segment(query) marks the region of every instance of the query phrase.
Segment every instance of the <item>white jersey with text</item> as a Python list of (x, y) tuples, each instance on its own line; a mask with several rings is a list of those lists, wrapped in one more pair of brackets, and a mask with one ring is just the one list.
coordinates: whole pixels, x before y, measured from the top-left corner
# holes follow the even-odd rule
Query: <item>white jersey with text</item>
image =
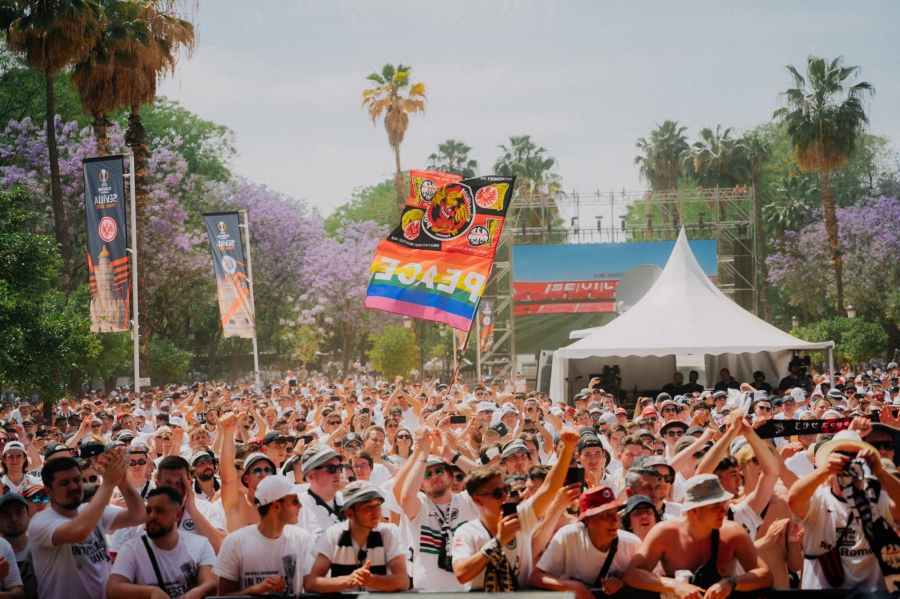
[[(200, 566), (214, 566), (216, 562), (214, 550), (206, 538), (196, 535), (179, 534), (178, 543), (174, 549), (166, 551), (154, 545), (152, 540), (148, 540), (157, 562), (166, 592), (173, 598), (180, 597), (198, 585), (198, 574)], [(141, 535), (126, 542), (119, 551), (111, 573), (121, 575), (135, 585), (158, 586), (157, 578)]]
[(268, 576), (275, 575), (284, 578), (287, 585), (283, 595), (293, 595), (303, 592), (303, 577), (310, 572), (314, 558), (312, 554), (314, 539), (308, 532), (296, 526), (285, 526), (282, 535), (277, 539), (270, 539), (261, 534), (256, 525), (250, 525), (228, 534), (222, 544), (214, 570), (215, 574), (225, 579), (238, 582), (242, 590), (264, 581)]
[(478, 513), (471, 502), (461, 500), (458, 495), (453, 494), (449, 503), (440, 505), (434, 503), (423, 492), (419, 492), (418, 497), (421, 503), (421, 508), (416, 518), (410, 520), (403, 514), (400, 527), (407, 532), (410, 543), (409, 551), (411, 559), (413, 583), (418, 590), (463, 590), (463, 585), (459, 583), (454, 573), (440, 568), (438, 563), (444, 527), (449, 527), (449, 542), (445, 549), (449, 555), (453, 552), (455, 531), (468, 521), (478, 520)]

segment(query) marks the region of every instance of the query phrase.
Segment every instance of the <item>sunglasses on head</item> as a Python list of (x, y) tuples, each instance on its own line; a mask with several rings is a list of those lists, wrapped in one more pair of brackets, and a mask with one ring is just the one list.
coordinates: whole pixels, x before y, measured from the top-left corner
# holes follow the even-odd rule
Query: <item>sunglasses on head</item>
[(442, 466), (437, 466), (430, 470), (426, 470), (424, 474), (424, 479), (427, 480), (432, 478), (432, 476), (440, 476), (444, 474), (447, 470)]
[(257, 467), (252, 469), (251, 472), (253, 475), (259, 477), (264, 473), (269, 476), (272, 476), (276, 474), (276, 469), (270, 465), (265, 467)]
[(330, 474), (334, 474), (344, 469), (344, 464), (330, 464), (328, 465), (323, 465), (316, 468), (313, 470), (324, 470)]

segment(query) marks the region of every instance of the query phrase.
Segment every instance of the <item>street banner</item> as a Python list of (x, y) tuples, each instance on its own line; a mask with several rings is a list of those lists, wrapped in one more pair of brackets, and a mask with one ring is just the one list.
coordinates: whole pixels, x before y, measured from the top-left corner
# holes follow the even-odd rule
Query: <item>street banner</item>
[(800, 435), (832, 434), (849, 428), (852, 418), (816, 420), (770, 419), (756, 429), (757, 436), (764, 439)]
[(90, 158), (83, 160), (87, 240), (87, 255), (89, 274), (91, 333), (123, 332), (130, 329), (131, 299), (129, 257), (126, 252), (126, 224), (124, 182), (124, 163), (122, 155)]
[(208, 232), (217, 284), (217, 295), (224, 334), (226, 338), (254, 338), (255, 321), (251, 300), (251, 295), (241, 239), (239, 216), (237, 212), (203, 213), (204, 221)]
[(462, 180), (460, 176), (434, 171), (410, 171), (410, 196), (402, 213), (400, 225), (384, 240), (379, 243), (372, 263), (365, 307), (407, 316), (444, 323), (455, 329), (468, 332), (476, 315), (476, 309), (489, 275), (513, 191), (515, 177), (489, 176)]

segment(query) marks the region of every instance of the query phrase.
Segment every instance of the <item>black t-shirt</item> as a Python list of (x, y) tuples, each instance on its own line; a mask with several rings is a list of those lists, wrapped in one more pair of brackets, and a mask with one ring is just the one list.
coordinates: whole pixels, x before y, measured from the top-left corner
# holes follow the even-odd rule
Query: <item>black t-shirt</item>
[(778, 387), (779, 391), (783, 391), (789, 388), (793, 387), (797, 387), (801, 384), (801, 380), (799, 376), (795, 377), (790, 375), (788, 375), (781, 380)]
[(728, 382), (722, 381), (718, 382), (714, 387), (714, 391), (726, 391), (726, 393), (728, 389), (740, 389), (740, 384), (732, 376)]

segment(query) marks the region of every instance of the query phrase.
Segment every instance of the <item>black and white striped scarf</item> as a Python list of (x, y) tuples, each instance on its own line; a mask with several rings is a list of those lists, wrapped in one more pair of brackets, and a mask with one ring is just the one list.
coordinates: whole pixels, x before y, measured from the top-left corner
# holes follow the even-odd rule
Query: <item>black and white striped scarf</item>
[(362, 567), (367, 560), (371, 562), (370, 570), (373, 575), (387, 575), (387, 570), (382, 535), (376, 530), (371, 530), (368, 536), (365, 549), (354, 550), (353, 542), (348, 522), (346, 530), (342, 532), (337, 544), (335, 553), (331, 560), (331, 578), (345, 576)]

